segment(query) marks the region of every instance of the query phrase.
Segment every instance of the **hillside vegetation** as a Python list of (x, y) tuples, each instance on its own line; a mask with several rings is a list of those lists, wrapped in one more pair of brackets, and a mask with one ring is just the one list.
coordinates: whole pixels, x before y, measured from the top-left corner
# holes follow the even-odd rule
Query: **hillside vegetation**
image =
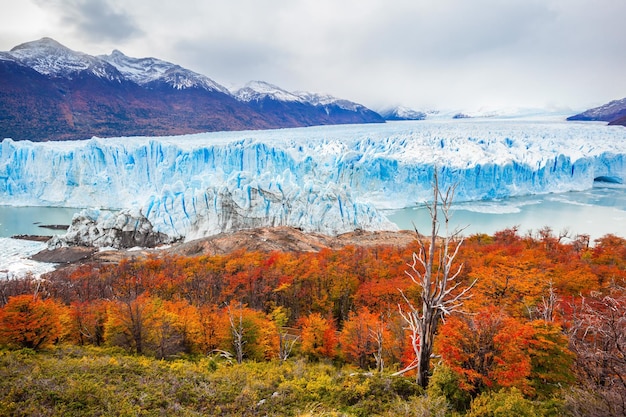
[[(0, 415), (466, 415), (477, 416), (524, 415), (618, 416), (626, 412), (626, 359), (626, 240), (608, 234), (591, 245), (585, 235), (567, 242), (546, 228), (533, 235), (520, 236), (514, 228), (491, 235), (475, 235), (465, 239), (455, 260), (462, 268), (457, 279), (463, 289), (476, 282), (460, 311), (446, 317), (437, 333), (428, 388), (420, 388), (411, 374), (392, 375), (414, 360), (409, 333), (398, 309), (408, 301), (418, 305), (422, 296), (405, 271), (419, 246), (417, 240), (408, 245), (369, 245), (305, 252), (236, 251), (226, 254), (191, 256), (173, 254), (91, 262), (51, 273), (42, 280), (25, 279), (0, 282), (0, 363)], [(435, 259), (435, 274), (442, 269)]]

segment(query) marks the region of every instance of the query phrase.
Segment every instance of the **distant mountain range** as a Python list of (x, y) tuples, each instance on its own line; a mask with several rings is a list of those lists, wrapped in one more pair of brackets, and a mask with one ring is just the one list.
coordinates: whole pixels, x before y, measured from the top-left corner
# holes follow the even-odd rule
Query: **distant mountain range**
[(626, 126), (626, 98), (619, 100), (615, 100), (601, 106), (587, 110), (579, 114), (570, 117), (566, 120), (579, 121), (602, 121), (609, 122), (609, 125), (621, 125)]
[[(0, 138), (37, 141), (86, 139), (91, 137), (136, 136), (162, 136), (214, 131), (283, 128), (319, 125), (361, 123), (383, 123), (387, 120), (420, 120), (428, 118), (446, 118), (454, 116), (434, 111), (423, 112), (404, 107), (388, 108), (377, 113), (360, 104), (326, 95), (304, 92), (290, 92), (263, 81), (253, 81), (237, 91), (231, 91), (206, 76), (156, 58), (132, 58), (115, 49), (110, 55), (93, 56), (72, 50), (49, 38), (21, 44), (6, 52), (0, 52)], [(626, 97), (568, 118), (568, 120), (599, 120), (626, 126)], [(464, 112), (453, 117), (472, 117), (498, 116), (498, 112), (473, 114)]]
[(359, 104), (329, 96), (300, 92), (289, 92), (270, 84), (259, 81), (251, 82), (240, 90), (232, 92), (209, 78), (172, 63), (153, 58), (131, 58), (116, 50), (109, 55), (93, 56), (72, 50), (49, 38), (18, 45), (8, 52), (0, 52), (0, 139), (8, 137), (18, 140), (44, 141), (85, 139), (90, 137), (175, 135), (211, 131), (279, 128), (334, 124), (361, 123), (381, 123), (385, 120), (377, 113)]

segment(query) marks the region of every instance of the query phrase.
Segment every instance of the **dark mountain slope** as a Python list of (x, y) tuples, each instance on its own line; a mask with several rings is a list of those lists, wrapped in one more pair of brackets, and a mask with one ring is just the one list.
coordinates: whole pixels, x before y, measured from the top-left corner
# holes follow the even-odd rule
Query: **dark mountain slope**
[(610, 125), (617, 125), (626, 126), (626, 116), (622, 116), (624, 117), (621, 117), (611, 121), (609, 124)]
[(19, 45), (8, 52), (0, 52), (0, 138), (39, 141), (87, 139), (93, 137), (174, 135), (212, 131), (279, 128), (333, 124), (384, 122), (378, 114), (356, 103), (326, 97), (322, 103), (319, 95), (298, 96), (296, 101), (272, 97), (249, 100), (242, 100), (209, 78), (171, 63), (153, 58), (134, 59), (114, 50), (112, 54), (97, 57), (74, 51), (49, 38)]
[(579, 114), (570, 117), (566, 120), (579, 121), (605, 121), (610, 123), (608, 124), (624, 124), (616, 121), (623, 120), (626, 116), (626, 98), (619, 100), (615, 100), (601, 106), (587, 110)]

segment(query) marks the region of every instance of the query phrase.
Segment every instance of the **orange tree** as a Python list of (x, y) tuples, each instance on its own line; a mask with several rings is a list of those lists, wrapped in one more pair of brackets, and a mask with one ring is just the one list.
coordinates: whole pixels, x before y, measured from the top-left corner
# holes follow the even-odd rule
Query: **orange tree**
[(301, 332), (301, 349), (303, 353), (313, 358), (317, 358), (326, 357), (331, 358), (336, 355), (337, 339), (335, 326), (333, 322), (323, 317), (317, 312), (305, 317), (300, 320)]
[(103, 344), (104, 340), (105, 325), (107, 317), (107, 302), (102, 300), (96, 300), (89, 302), (82, 302), (76, 301), (71, 303), (69, 307), (69, 336), (72, 341), (80, 345), (89, 344), (99, 345)]
[(0, 311), (0, 343), (14, 347), (37, 349), (48, 347), (57, 341), (63, 333), (62, 321), (66, 311), (62, 305), (51, 299), (42, 300), (32, 295), (12, 296)]
[(458, 375), (460, 387), (475, 396), (485, 391), (506, 388), (516, 388), (528, 395), (546, 398), (562, 384), (572, 382), (571, 367), (573, 357), (567, 346), (567, 339), (556, 324), (539, 320), (531, 322), (526, 322), (508, 315), (501, 309), (488, 307), (471, 316), (459, 316), (450, 318), (441, 329), (436, 346), (444, 364)]
[(461, 387), (475, 395), (486, 389), (496, 389), (502, 387), (514, 387), (526, 389), (531, 369), (530, 359), (525, 352), (531, 333), (531, 329), (495, 308), (489, 308), (479, 312), (477, 315), (468, 317), (451, 317), (441, 329), (437, 342), (437, 350), (440, 354), (444, 363), (461, 376)]
[(346, 360), (364, 369), (374, 367), (380, 371), (383, 367), (386, 346), (390, 337), (389, 332), (379, 315), (372, 313), (367, 309), (363, 308), (356, 313), (352, 312), (343, 324), (343, 328), (339, 338), (343, 354)]

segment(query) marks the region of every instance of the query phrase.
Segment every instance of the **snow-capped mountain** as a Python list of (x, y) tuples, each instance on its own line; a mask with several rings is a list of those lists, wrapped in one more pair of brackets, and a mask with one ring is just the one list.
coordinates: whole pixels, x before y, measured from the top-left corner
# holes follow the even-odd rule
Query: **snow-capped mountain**
[(169, 62), (154, 58), (135, 58), (129, 57), (118, 50), (114, 50), (110, 55), (100, 55), (99, 58), (111, 64), (128, 79), (142, 86), (153, 86), (159, 83), (163, 83), (179, 90), (189, 88), (200, 88), (209, 91), (218, 91), (225, 94), (229, 94), (228, 89), (222, 86), (211, 79), (201, 74), (191, 71)]
[(407, 107), (401, 106), (397, 106), (378, 111), (385, 120), (395, 121), (404, 120), (423, 120), (427, 118), (427, 114), (421, 111), (417, 111)]
[(326, 109), (330, 112), (332, 107), (353, 112), (362, 112), (371, 111), (362, 105), (348, 100), (338, 98), (331, 95), (302, 91), (298, 91), (290, 92), (272, 84), (261, 81), (251, 81), (242, 88), (237, 90), (233, 93), (240, 101), (249, 102), (253, 101), (258, 102), (266, 100), (270, 100), (290, 103), (301, 103)]
[(233, 93), (238, 99), (266, 116), (275, 123), (287, 127), (307, 126), (333, 124), (370, 123), (384, 123), (382, 117), (377, 113), (359, 104), (331, 96), (307, 92), (290, 92), (272, 84), (260, 81), (253, 81)]
[(279, 87), (269, 83), (261, 81), (250, 81), (243, 87), (237, 90), (232, 94), (242, 102), (260, 101), (268, 99), (277, 101), (288, 102), (297, 102), (301, 103), (306, 102), (302, 98)]
[(568, 120), (593, 121), (599, 121), (614, 122), (620, 119), (624, 119), (626, 116), (626, 98), (619, 100), (614, 100), (601, 106), (587, 110), (579, 114), (569, 117)]
[(237, 95), (208, 77), (175, 64), (154, 58), (131, 58), (116, 50), (109, 55), (93, 56), (72, 50), (49, 38), (22, 44), (7, 52), (0, 52), (0, 131), (0, 137), (34, 141), (87, 139), (93, 136), (104, 137), (127, 136), (162, 136), (212, 131), (262, 129), (334, 124), (384, 122), (378, 114), (360, 105), (336, 99), (328, 104), (312, 93), (304, 97), (261, 82), (251, 83)]
[(397, 106), (379, 110), (379, 114), (386, 120), (393, 121), (397, 120), (452, 119), (477, 118), (517, 118), (540, 117), (549, 115), (565, 117), (567, 113), (559, 110), (540, 108), (508, 107), (482, 107), (475, 109), (447, 109), (418, 111), (404, 106)]
[(83, 53), (74, 51), (62, 45), (56, 41), (50, 38), (43, 38), (37, 41), (33, 41), (21, 44), (13, 48), (7, 55), (23, 65), (31, 68), (43, 75), (52, 77), (63, 78), (71, 78), (82, 72), (86, 71), (100, 78), (117, 81), (121, 81), (123, 77), (116, 69), (105, 61)]
[[(245, 228), (285, 225), (332, 234), (360, 228), (374, 230), (394, 228), (378, 210), (408, 207), (431, 199), (432, 172), (439, 168), (442, 187), (457, 182), (455, 202), (587, 189), (599, 178), (624, 183), (626, 179), (626, 131), (599, 124), (568, 123), (563, 120), (482, 119), (428, 120), (423, 121), (383, 124), (332, 126), (247, 132), (222, 132), (163, 138), (117, 138), (55, 143), (4, 140), (0, 146), (0, 199), (4, 204), (87, 207), (126, 209), (145, 216), (156, 232), (189, 239)], [(89, 236), (102, 225), (113, 224), (121, 231), (130, 224), (140, 224), (136, 217), (116, 216), (97, 213), (84, 216), (90, 230), (73, 230), (74, 235)]]
[(360, 111), (369, 110), (365, 106), (348, 100), (338, 98), (331, 95), (300, 91), (296, 91), (295, 94), (305, 101), (315, 106), (320, 106), (329, 108), (333, 106), (345, 110), (357, 112)]

